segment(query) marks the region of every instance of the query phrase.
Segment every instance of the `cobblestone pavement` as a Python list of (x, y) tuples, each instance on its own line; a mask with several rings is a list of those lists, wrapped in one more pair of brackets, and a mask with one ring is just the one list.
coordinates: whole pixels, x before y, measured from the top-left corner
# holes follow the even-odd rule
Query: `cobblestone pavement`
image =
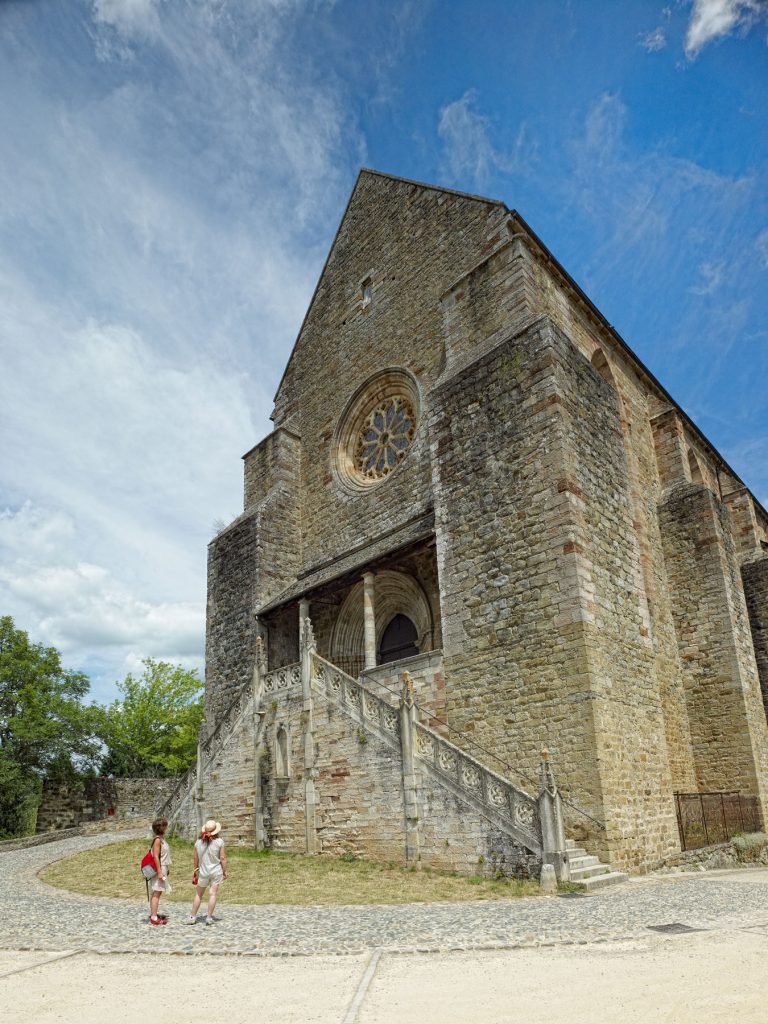
[(148, 926), (145, 903), (78, 895), (51, 887), (37, 879), (37, 872), (48, 863), (77, 852), (133, 837), (135, 833), (72, 838), (35, 848), (0, 854), (4, 885), (4, 912), (0, 932), (0, 949), (79, 950), (102, 952), (154, 952), (259, 955), (346, 954), (376, 947), (390, 951), (443, 951), (461, 949), (498, 949), (555, 944), (587, 943), (650, 935), (649, 926), (679, 923), (695, 928), (714, 930), (751, 928), (768, 933), (768, 871), (749, 870), (691, 875), (648, 876), (587, 896), (363, 907), (227, 906), (224, 888), (215, 926), (186, 925), (186, 906), (172, 903), (170, 924), (161, 928)]

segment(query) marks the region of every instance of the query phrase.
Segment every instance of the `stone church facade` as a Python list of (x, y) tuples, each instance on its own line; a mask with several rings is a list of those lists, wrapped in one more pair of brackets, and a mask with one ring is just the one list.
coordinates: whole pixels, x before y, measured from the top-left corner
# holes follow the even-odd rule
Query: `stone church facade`
[(768, 515), (741, 480), (607, 322), (518, 214), (498, 202), (371, 172), (361, 171), (275, 398), (273, 432), (244, 456), (244, 512), (209, 545), (206, 693), (207, 722), (198, 765), (170, 808), (190, 832), (201, 815), (214, 810), (238, 840), (309, 852), (340, 852), (475, 871), (476, 865), (501, 860), (512, 873), (532, 873), (547, 855), (545, 794), (559, 784), (565, 833), (620, 870), (645, 871), (680, 851), (674, 793), (740, 791), (768, 811)]

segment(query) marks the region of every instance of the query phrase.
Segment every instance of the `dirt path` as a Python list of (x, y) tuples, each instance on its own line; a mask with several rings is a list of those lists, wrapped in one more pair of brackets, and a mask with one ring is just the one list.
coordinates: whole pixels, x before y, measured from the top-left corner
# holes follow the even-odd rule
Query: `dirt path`
[(0, 953), (0, 972), (18, 970), (0, 979), (3, 1020), (9, 1024), (49, 1024), (76, 1021), (80, 1024), (135, 1024), (159, 1017), (168, 1024), (209, 1024), (212, 1017), (239, 1024), (391, 1024), (503, 1024), (522, 1019), (528, 1024), (693, 1024), (763, 1024), (768, 1018), (768, 924), (761, 928), (651, 937), (641, 940), (587, 946), (439, 954), (383, 954), (354, 1014), (349, 1013), (370, 962), (370, 954), (279, 958), (196, 956), (100, 955), (85, 953), (50, 963), (51, 953)]

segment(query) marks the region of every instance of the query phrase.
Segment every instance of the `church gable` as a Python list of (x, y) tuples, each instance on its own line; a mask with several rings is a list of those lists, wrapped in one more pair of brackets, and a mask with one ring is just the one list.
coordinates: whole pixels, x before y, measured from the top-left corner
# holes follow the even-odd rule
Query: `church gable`
[(329, 378), (348, 389), (347, 397), (372, 373), (385, 366), (402, 365), (432, 382), (440, 368), (442, 353), (439, 300), (448, 285), (481, 258), (501, 228), (506, 209), (503, 203), (421, 184), (363, 169), (357, 180), (275, 399), (274, 419), (278, 426), (290, 419), (296, 430), (305, 419), (296, 399), (322, 387)]

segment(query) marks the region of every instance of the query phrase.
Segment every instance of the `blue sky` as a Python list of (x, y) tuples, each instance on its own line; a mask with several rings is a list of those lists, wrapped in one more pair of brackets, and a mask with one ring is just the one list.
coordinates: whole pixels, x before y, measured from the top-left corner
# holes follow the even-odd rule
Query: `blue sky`
[(764, 0), (625, 2), (374, 0), (0, 0), (0, 387), (0, 608), (37, 639), (59, 646), (68, 665), (88, 671), (98, 699), (114, 695), (114, 682), (148, 654), (202, 667), (206, 545), (219, 523), (241, 511), (241, 455), (267, 432), (273, 395), (360, 165), (500, 198), (518, 210), (765, 504), (768, 498), (768, 5)]

